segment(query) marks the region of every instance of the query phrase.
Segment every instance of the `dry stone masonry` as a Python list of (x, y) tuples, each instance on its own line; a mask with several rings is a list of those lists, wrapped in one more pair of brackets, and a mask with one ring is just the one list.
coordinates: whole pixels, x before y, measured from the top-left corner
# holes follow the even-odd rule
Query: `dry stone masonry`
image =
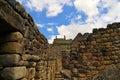
[(54, 69), (55, 67), (54, 76), (55, 74), (54, 79), (55, 80), (69, 80), (70, 78), (70, 73), (69, 75), (70, 71), (69, 69), (68, 71), (69, 66), (68, 68), (69, 64), (69, 60), (68, 62), (69, 58), (68, 56), (71, 54), (69, 54), (70, 52), (70, 47), (72, 40), (71, 39), (69, 40), (68, 41), (64, 35), (64, 38), (57, 38), (57, 36), (54, 40), (53, 44), (50, 45), (50, 50), (51, 50), (49, 55), (52, 54), (51, 56), (55, 59), (55, 63), (53, 64), (55, 64)]
[(72, 75), (72, 80), (119, 80), (120, 76), (120, 23), (112, 23), (114, 24), (109, 24), (106, 29), (102, 28), (98, 29), (94, 29), (93, 31), (94, 32), (89, 34), (87, 33), (86, 33), (83, 35), (79, 33), (73, 41), (71, 47), (71, 55), (70, 68)]
[(22, 5), (21, 5), (17, 2), (14, 0), (0, 0), (0, 80), (120, 80), (120, 23), (115, 23), (107, 25), (107, 28), (94, 29), (92, 33), (85, 33), (83, 36), (80, 32), (74, 39), (75, 40), (66, 40), (66, 37), (62, 38), (55, 38), (53, 44), (48, 44), (47, 39), (38, 31), (37, 27), (34, 22), (30, 15), (26, 12)]
[[(40, 80), (45, 80), (45, 75), (43, 76), (40, 75), (45, 74), (46, 74), (45, 70), (46, 64), (45, 60), (44, 62), (43, 60), (46, 55), (48, 44), (47, 40), (46, 39), (38, 30), (36, 26), (31, 17), (19, 3), (14, 0), (0, 0), (0, 80), (35, 80), (33, 79)], [(42, 61), (44, 64), (40, 65)]]

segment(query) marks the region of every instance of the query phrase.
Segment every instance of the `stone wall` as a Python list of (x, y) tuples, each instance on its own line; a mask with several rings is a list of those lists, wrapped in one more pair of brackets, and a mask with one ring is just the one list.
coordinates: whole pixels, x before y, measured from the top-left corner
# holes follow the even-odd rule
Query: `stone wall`
[(47, 62), (44, 60), (46, 56), (47, 52), (48, 43), (46, 38), (39, 32), (36, 25), (31, 17), (19, 3), (14, 0), (0, 0), (0, 80), (35, 80), (46, 80), (46, 70)]
[[(58, 44), (60, 43), (56, 44), (58, 43), (53, 44), (55, 43), (51, 44), (49, 50), (50, 48), (49, 53), (50, 51), (49, 56), (50, 57), (54, 59), (53, 62), (54, 60), (53, 66), (54, 64), (53, 69), (53, 75), (55, 75), (53, 80), (68, 80), (62, 75), (65, 75), (64, 70), (65, 69), (67, 68), (68, 64), (67, 65), (68, 61), (66, 60), (69, 60), (64, 57), (67, 57), (69, 55), (70, 49), (70, 43), (66, 45), (67, 44)], [(64, 41), (62, 42), (61, 40), (61, 43), (64, 43)], [(67, 70), (66, 71), (67, 73)]]
[(70, 69), (72, 73), (72, 79), (70, 80), (119, 80), (120, 76), (119, 74), (120, 70), (120, 23), (114, 23), (112, 24), (107, 25), (107, 28), (94, 29), (93, 31), (94, 32), (89, 34), (87, 33), (83, 35), (79, 33), (75, 39), (73, 40), (71, 48), (70, 59), (71, 59), (70, 64)]
[(70, 48), (70, 43), (69, 41), (66, 45), (66, 41), (61, 44), (57, 45), (53, 45), (55, 44), (49, 46), (47, 40), (38, 30), (36, 25), (31, 17), (19, 3), (14, 0), (0, 0), (0, 80), (119, 80), (120, 76), (120, 23), (116, 23), (110, 24), (105, 28), (95, 29), (94, 28), (93, 33), (87, 33), (83, 35), (79, 33), (72, 42), (71, 47), (71, 51), (69, 54)]

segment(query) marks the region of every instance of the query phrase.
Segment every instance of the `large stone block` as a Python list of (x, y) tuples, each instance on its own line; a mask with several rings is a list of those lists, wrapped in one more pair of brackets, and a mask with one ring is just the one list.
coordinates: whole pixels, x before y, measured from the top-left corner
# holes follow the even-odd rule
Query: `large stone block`
[(35, 61), (35, 62), (40, 60), (39, 56), (35, 55), (23, 55), (22, 59), (26, 61)]
[(7, 42), (17, 42), (21, 43), (23, 39), (23, 35), (19, 32), (14, 32), (10, 33), (0, 37), (0, 43)]
[(20, 55), (16, 54), (3, 54), (5, 55), (0, 55), (0, 66), (10, 66), (17, 65), (19, 63), (20, 59)]
[[(1, 5), (0, 5), (0, 15), (1, 17), (0, 18), (2, 18), (5, 22), (7, 22), (7, 24), (9, 24), (9, 25), (7, 25), (8, 30), (10, 28), (11, 29), (12, 28), (13, 30), (10, 30), (13, 31), (13, 30), (18, 30), (22, 32), (24, 32), (25, 25), (24, 25), (24, 19), (15, 11), (16, 10), (11, 7), (11, 5), (8, 4), (5, 0), (0, 0)], [(3, 30), (7, 30), (7, 29), (3, 29)], [(15, 0), (14, 0), (15, 3)], [(6, 28), (6, 25), (5, 28)], [(20, 6), (20, 5), (19, 6)], [(4, 27), (4, 26), (3, 26)]]
[(14, 32), (12, 33), (7, 36), (7, 40), (10, 41), (19, 41), (23, 39), (23, 35), (19, 32)]
[(22, 45), (16, 42), (10, 42), (6, 43), (0, 46), (0, 53), (10, 53), (15, 54), (16, 53), (21, 54), (23, 52), (23, 48)]
[(21, 66), (26, 66), (27, 68), (31, 67), (35, 67), (36, 66), (36, 62), (23, 61), (20, 61), (18, 65)]
[(7, 68), (6, 68), (1, 71), (0, 72), (0, 79), (3, 80), (15, 80), (20, 79), (25, 77), (27, 73), (26, 67), (9, 67)]

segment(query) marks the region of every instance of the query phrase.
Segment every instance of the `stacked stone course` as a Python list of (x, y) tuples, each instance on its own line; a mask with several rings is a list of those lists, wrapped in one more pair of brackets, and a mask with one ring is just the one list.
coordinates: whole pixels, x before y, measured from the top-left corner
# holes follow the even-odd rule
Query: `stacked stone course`
[[(118, 23), (108, 24), (107, 28), (94, 29), (93, 32), (93, 33), (88, 34), (88, 33), (83, 35), (79, 33), (73, 41), (71, 47), (71, 58), (70, 67), (72, 74), (72, 80), (105, 80), (118, 80), (119, 76), (120, 77), (119, 73), (120, 71), (118, 66), (120, 62), (120, 23)], [(110, 74), (110, 69), (112, 70), (112, 74)]]
[[(46, 56), (48, 45), (47, 39), (38, 31), (37, 27), (31, 17), (19, 3), (14, 0), (0, 0), (0, 38), (0, 80), (43, 80), (41, 79), (45, 80), (46, 78), (46, 61), (44, 61), (45, 56)], [(43, 63), (42, 65), (40, 64)], [(43, 74), (45, 75), (42, 75)]]

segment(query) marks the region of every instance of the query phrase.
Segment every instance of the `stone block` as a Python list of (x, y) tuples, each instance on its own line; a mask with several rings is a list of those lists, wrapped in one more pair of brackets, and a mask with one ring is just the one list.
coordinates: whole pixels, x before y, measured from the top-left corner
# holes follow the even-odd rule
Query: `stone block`
[(114, 32), (109, 35), (112, 37), (113, 37), (117, 35), (117, 34), (118, 33)]
[(15, 80), (20, 79), (25, 77), (27, 72), (26, 67), (8, 67), (6, 68), (1, 71), (0, 72), (0, 79), (5, 80)]
[(83, 45), (80, 45), (80, 48), (85, 48), (87, 46)]
[(28, 80), (32, 80), (35, 76), (36, 70), (35, 72), (35, 68), (28, 68)]
[(17, 42), (21, 43), (23, 39), (23, 35), (19, 32), (13, 32), (4, 36), (0, 37), (0, 41), (1, 43), (4, 42)]
[(109, 56), (105, 56), (104, 59), (105, 60), (110, 60), (110, 57)]
[(93, 75), (98, 74), (100, 72), (96, 70), (92, 70), (91, 73)]
[(3, 54), (7, 53), (14, 54), (19, 54), (23, 53), (23, 49), (22, 45), (16, 42), (8, 42), (0, 46), (0, 53), (5, 53)]
[(88, 70), (84, 69), (79, 69), (79, 73), (83, 74), (82, 73), (84, 74), (90, 72)]
[(98, 66), (97, 69), (98, 70), (100, 71), (104, 69), (106, 67), (102, 65), (100, 66)]
[(110, 37), (110, 34), (103, 34), (103, 37)]
[(93, 66), (98, 67), (100, 64), (100, 62), (96, 61), (94, 61), (92, 65)]
[(86, 77), (86, 75), (84, 74), (79, 74), (80, 79), (81, 78)]
[(109, 61), (102, 61), (101, 64), (108, 65), (109, 65), (113, 62)]
[(27, 80), (27, 78), (22, 78), (24, 79), (20, 79), (23, 80)]
[(37, 71), (42, 71), (44, 66), (44, 65), (39, 66), (41, 65), (37, 65), (36, 68)]
[(5, 55), (0, 55), (0, 66), (10, 66), (17, 65), (19, 63), (20, 59), (20, 55), (16, 54), (3, 54)]
[(78, 78), (74, 77), (72, 77), (72, 80), (78, 80)]
[(73, 73), (77, 73), (78, 71), (78, 69), (77, 68), (73, 68), (72, 71)]
[(39, 56), (35, 55), (23, 55), (22, 58), (23, 60), (28, 61), (35, 61), (35, 62), (40, 60)]
[(18, 65), (21, 66), (25, 66), (29, 68), (30, 67), (35, 67), (36, 66), (36, 62), (23, 61), (20, 61)]
[(89, 66), (89, 70), (95, 70), (97, 68), (94, 66)]
[(115, 55), (110, 57), (111, 60), (115, 60), (119, 59), (119, 57)]
[(96, 41), (91, 41), (91, 45), (96, 45)]
[(36, 80), (37, 79), (41, 78), (41, 76), (39, 75), (41, 75), (40, 71), (37, 71), (35, 75)]

